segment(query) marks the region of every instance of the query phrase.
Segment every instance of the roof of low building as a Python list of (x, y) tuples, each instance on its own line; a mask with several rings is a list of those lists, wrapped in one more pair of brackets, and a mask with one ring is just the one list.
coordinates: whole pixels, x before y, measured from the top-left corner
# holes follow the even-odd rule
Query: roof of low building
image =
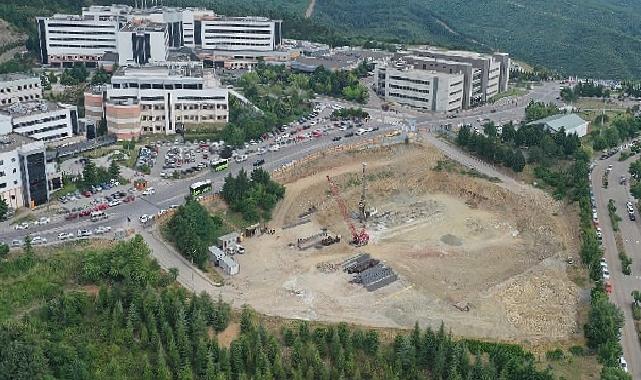
[(548, 128), (554, 131), (557, 131), (563, 128), (567, 131), (573, 130), (582, 126), (587, 122), (576, 114), (572, 113), (568, 114), (559, 114), (550, 116), (546, 118), (530, 122), (529, 125), (544, 125)]

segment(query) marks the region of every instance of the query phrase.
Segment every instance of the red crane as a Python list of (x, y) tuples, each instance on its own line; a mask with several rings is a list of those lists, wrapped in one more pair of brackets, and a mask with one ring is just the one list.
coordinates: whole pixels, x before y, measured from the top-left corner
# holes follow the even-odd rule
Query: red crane
[(349, 211), (341, 195), (338, 187), (328, 175), (327, 177), (331, 191), (338, 205), (340, 212), (349, 228), (352, 235), (352, 239), (351, 243), (357, 246), (367, 245), (369, 240), (369, 236), (364, 226), (359, 232), (353, 223), (349, 214)]

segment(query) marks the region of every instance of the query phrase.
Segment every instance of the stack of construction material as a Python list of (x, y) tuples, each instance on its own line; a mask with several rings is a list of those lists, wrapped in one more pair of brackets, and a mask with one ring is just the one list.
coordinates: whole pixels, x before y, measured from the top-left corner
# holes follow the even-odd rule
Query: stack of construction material
[(369, 291), (373, 291), (385, 286), (397, 280), (398, 277), (393, 270), (384, 264), (380, 263), (373, 267), (369, 268), (360, 273), (357, 278), (360, 283)]

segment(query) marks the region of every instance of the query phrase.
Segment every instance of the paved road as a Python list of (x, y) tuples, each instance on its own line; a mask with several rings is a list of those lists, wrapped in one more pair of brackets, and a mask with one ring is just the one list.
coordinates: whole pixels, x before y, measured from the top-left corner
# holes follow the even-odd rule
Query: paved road
[[(632, 223), (627, 216), (626, 203), (630, 198), (628, 186), (619, 184), (619, 178), (624, 175), (628, 176), (628, 168), (634, 157), (624, 162), (618, 162), (619, 153), (609, 159), (597, 161), (592, 173), (592, 187), (597, 204), (597, 211), (599, 219), (599, 224), (602, 230), (604, 254), (607, 260), (612, 283), (614, 288), (610, 298), (623, 312), (625, 316), (625, 324), (621, 341), (628, 366), (633, 379), (641, 379), (641, 345), (634, 328), (631, 307), (631, 291), (636, 290), (641, 290), (641, 217), (636, 210), (637, 221)], [(624, 241), (625, 252), (633, 259), (632, 270), (632, 275), (627, 276), (622, 273), (622, 269), (607, 208), (609, 199), (613, 199), (616, 203), (618, 214), (623, 219), (620, 224), (620, 228)], [(614, 166), (609, 176), (609, 185), (607, 189), (602, 188), (602, 178), (609, 164)]]

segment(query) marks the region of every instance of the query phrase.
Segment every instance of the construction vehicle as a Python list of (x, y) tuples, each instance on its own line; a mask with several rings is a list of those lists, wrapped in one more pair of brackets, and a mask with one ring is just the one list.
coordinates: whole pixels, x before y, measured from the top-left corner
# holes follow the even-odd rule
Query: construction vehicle
[(358, 230), (352, 221), (350, 215), (349, 211), (341, 195), (338, 187), (334, 181), (327, 175), (327, 179), (330, 186), (330, 189), (337, 203), (342, 216), (349, 228), (352, 236), (351, 244), (358, 246), (363, 246), (368, 244), (369, 240), (369, 235), (364, 227)]
[(339, 235), (331, 236), (333, 235), (328, 235), (327, 237), (323, 238), (320, 242), (321, 245), (324, 246), (329, 246), (340, 242), (341, 240), (341, 236)]

